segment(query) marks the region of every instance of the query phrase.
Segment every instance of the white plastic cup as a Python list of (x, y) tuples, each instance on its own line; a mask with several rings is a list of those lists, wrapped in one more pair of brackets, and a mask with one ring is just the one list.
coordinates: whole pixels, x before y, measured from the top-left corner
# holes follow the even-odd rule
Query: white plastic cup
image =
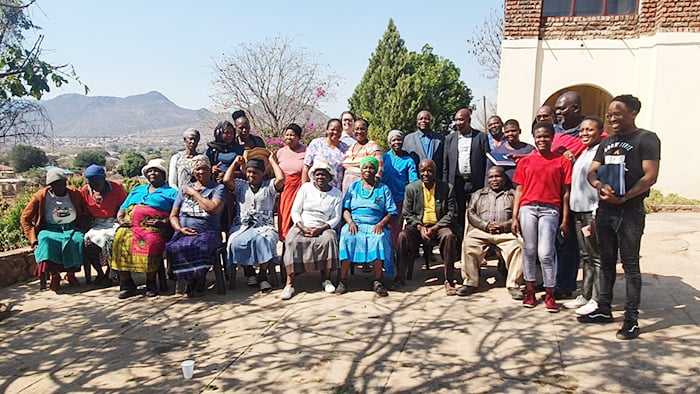
[(181, 366), (183, 374), (183, 375), (185, 379), (191, 379), (193, 376), (195, 360), (186, 360), (181, 363)]

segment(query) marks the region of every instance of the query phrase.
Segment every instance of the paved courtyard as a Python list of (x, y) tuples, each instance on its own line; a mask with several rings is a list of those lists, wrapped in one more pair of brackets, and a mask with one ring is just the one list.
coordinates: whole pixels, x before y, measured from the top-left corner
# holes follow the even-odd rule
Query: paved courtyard
[[(350, 278), (350, 293), (339, 297), (322, 292), (318, 275), (306, 274), (298, 277), (295, 297), (285, 302), (279, 300), (280, 289), (264, 296), (247, 287), (239, 274), (237, 288), (218, 296), (212, 287), (203, 298), (188, 299), (165, 294), (153, 299), (138, 296), (124, 301), (116, 299), (117, 287), (103, 289), (86, 286), (60, 294), (39, 290), (38, 279), (0, 290), (0, 302), (13, 305), (10, 314), (0, 321), (0, 393), (208, 392), (300, 392), (343, 393), (366, 392), (475, 392), (630, 392), (698, 392), (700, 367), (700, 213), (657, 213), (649, 215), (642, 250), (643, 291), (640, 319), (642, 333), (638, 340), (623, 342), (614, 338), (620, 325), (625, 278), (619, 275), (615, 290), (615, 323), (606, 325), (580, 325), (571, 310), (549, 315), (542, 306), (527, 310), (509, 297), (493, 261), (483, 269), (479, 292), (464, 298), (444, 296), (440, 262), (433, 263), (430, 270), (418, 269), (410, 286), (381, 299), (369, 291), (370, 278), (360, 273)], [(194, 378), (184, 381), (179, 364), (186, 359), (196, 360)]]

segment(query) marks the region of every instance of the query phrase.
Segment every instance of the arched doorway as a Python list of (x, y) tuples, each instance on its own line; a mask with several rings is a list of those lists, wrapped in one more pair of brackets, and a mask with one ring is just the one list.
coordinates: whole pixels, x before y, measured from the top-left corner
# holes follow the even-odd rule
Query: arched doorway
[(595, 115), (603, 119), (607, 111), (607, 108), (613, 97), (607, 90), (593, 85), (580, 84), (563, 88), (550, 95), (544, 103), (554, 108), (557, 97), (567, 91), (574, 91), (578, 92), (582, 100), (582, 115)]

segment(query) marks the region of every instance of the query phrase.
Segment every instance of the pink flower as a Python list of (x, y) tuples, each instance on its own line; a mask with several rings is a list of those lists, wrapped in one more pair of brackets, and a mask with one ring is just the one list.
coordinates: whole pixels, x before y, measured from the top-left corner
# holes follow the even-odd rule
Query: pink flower
[(325, 97), (326, 92), (324, 88), (323, 90), (323, 87), (318, 87), (316, 93), (317, 98), (324, 97)]

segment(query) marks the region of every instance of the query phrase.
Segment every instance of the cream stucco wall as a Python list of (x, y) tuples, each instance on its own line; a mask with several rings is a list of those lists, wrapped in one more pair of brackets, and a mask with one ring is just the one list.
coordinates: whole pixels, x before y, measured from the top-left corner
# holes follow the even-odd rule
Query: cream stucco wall
[(660, 179), (655, 187), (666, 193), (677, 193), (687, 197), (700, 198), (700, 170), (691, 170), (694, 155), (700, 153), (693, 145), (700, 142), (700, 126), (692, 119), (698, 108), (700, 92), (700, 33), (659, 33), (655, 35), (636, 39), (614, 40), (546, 40), (528, 39), (503, 41), (498, 97), (498, 113), (504, 118), (517, 118), (523, 126), (523, 140), (529, 140), (528, 127), (537, 108), (552, 94), (562, 88), (581, 84), (599, 87), (613, 95), (630, 93), (640, 98), (642, 107), (637, 119), (637, 126), (654, 131), (659, 135), (662, 143)]

